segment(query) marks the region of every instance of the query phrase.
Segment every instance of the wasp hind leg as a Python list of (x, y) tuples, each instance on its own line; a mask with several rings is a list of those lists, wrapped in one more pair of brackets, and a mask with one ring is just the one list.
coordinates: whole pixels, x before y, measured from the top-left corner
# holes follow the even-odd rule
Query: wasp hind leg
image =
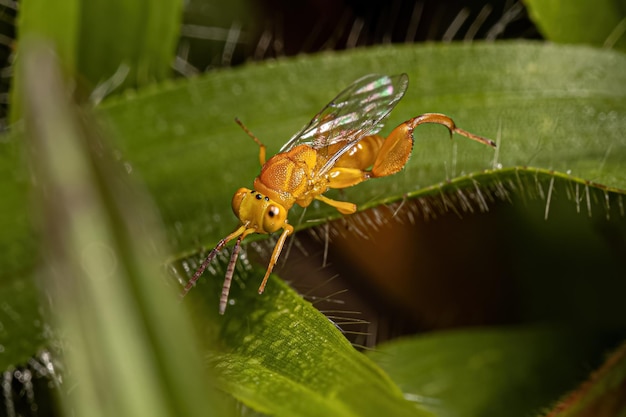
[(350, 187), (356, 185), (373, 177), (372, 173), (368, 168), (372, 167), (380, 152), (381, 147), (385, 141), (385, 138), (377, 135), (371, 135), (363, 138), (351, 149), (345, 152), (337, 161), (328, 175), (329, 183), (329, 187), (337, 189)]
[[(414, 142), (413, 130), (421, 124), (428, 123), (440, 124), (446, 127), (451, 135), (455, 133), (489, 146), (496, 147), (495, 143), (490, 140), (458, 128), (450, 117), (436, 113), (426, 113), (406, 121), (395, 128), (386, 138), (376, 135), (367, 136), (342, 155), (328, 174), (328, 187), (338, 189), (351, 187), (371, 178), (377, 178), (392, 175), (402, 170), (406, 164), (411, 154)], [(335, 201), (320, 195), (315, 198), (338, 209), (343, 214), (351, 214), (356, 211), (356, 207), (353, 203)]]
[(411, 153), (414, 141), (413, 130), (418, 126), (422, 124), (429, 123), (439, 124), (444, 126), (448, 129), (451, 136), (455, 133), (489, 146), (496, 147), (495, 143), (492, 141), (459, 128), (455, 124), (451, 118), (443, 114), (435, 113), (426, 113), (409, 120), (401, 124), (394, 129), (385, 140), (378, 153), (371, 172), (373, 177), (382, 177), (394, 174), (400, 171), (406, 164)]
[(412, 126), (405, 123), (395, 128), (387, 138), (377, 135), (366, 136), (351, 149), (345, 152), (339, 159), (329, 174), (329, 188), (345, 188), (353, 186), (371, 178), (383, 177), (397, 173), (404, 167), (411, 153), (413, 145)]
[(371, 177), (376, 178), (388, 176), (396, 173), (403, 169), (407, 162), (411, 154), (414, 142), (413, 135), (413, 129), (414, 127), (405, 122), (394, 129), (385, 139), (377, 154), (371, 170)]

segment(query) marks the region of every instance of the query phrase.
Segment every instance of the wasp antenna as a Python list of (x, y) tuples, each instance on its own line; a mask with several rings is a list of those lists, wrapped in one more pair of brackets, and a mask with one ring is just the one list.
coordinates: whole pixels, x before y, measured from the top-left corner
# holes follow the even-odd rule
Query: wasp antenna
[(221, 315), (225, 314), (226, 305), (227, 307), (228, 297), (236, 263), (241, 247), (241, 242), (243, 238), (243, 235), (240, 235), (236, 242), (228, 265), (227, 268), (224, 282), (220, 298), (219, 313)]
[(225, 238), (213, 249), (205, 259), (201, 265), (196, 271), (192, 277), (187, 283), (184, 288), (180, 295), (181, 299), (192, 289), (197, 281), (203, 273), (208, 266), (226, 243)]
[(244, 131), (244, 132), (256, 142), (259, 144), (261, 144), (259, 139), (248, 129), (240, 119), (236, 117), (234, 120)]
[(235, 122), (239, 125), (250, 138), (252, 138), (259, 147), (259, 160), (262, 167), (265, 164), (266, 160), (266, 146), (247, 128), (240, 119), (236, 118), (235, 117)]
[(189, 281), (188, 281), (180, 295), (181, 299), (192, 289), (197, 281), (215, 257), (228, 242), (234, 238), (242, 234), (246, 230), (246, 226), (243, 225), (226, 237), (220, 241), (205, 259)]

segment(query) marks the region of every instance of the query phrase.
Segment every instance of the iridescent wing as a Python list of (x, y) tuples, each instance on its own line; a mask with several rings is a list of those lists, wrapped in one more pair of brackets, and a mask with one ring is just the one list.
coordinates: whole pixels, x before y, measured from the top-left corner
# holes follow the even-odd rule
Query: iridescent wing
[[(317, 150), (327, 161), (317, 175), (322, 175), (331, 168), (339, 157), (365, 136), (374, 134), (382, 128), (382, 123), (405, 93), (408, 86), (408, 77), (405, 73), (393, 76), (371, 74), (360, 78), (340, 93), (328, 104), (306, 125), (281, 148), (280, 152), (286, 152), (299, 145), (306, 144)], [(329, 155), (328, 146), (342, 142), (344, 146), (334, 146), (333, 154)]]

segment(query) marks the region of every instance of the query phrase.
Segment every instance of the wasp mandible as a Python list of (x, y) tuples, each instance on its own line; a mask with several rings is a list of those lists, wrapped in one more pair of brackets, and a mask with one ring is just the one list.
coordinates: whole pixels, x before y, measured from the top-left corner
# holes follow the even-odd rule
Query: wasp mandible
[(406, 121), (395, 128), (386, 138), (375, 134), (382, 128), (382, 123), (405, 93), (408, 86), (408, 77), (405, 73), (393, 76), (371, 74), (360, 78), (340, 93), (282, 147), (276, 155), (266, 161), (266, 146), (239, 121), (235, 120), (259, 146), (259, 158), (262, 168), (259, 176), (254, 180), (253, 189), (241, 188), (235, 192), (232, 202), (232, 209), (241, 222), (238, 228), (220, 241), (210, 253), (185, 286), (181, 296), (187, 294), (217, 254), (230, 240), (237, 239), (227, 268), (220, 300), (219, 313), (224, 314), (226, 308), (230, 286), (242, 239), (253, 233), (269, 234), (282, 230), (271, 256), (266, 272), (257, 292), (262, 293), (288, 236), (294, 232), (293, 226), (288, 223), (288, 211), (295, 203), (305, 208), (314, 200), (319, 200), (335, 208), (342, 214), (352, 214), (358, 209), (354, 203), (333, 200), (323, 195), (330, 188), (340, 189), (353, 186), (369, 179), (388, 176), (399, 172), (407, 163), (414, 144), (413, 131), (419, 124), (434, 123), (444, 125), (451, 134), (455, 133), (492, 147), (496, 146), (494, 142), (456, 127), (454, 121), (444, 114), (426, 113)]

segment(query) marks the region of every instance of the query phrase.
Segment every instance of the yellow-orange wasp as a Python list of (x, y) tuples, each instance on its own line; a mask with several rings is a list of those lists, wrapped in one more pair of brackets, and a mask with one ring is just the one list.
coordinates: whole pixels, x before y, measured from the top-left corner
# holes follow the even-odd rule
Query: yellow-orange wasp
[(266, 147), (237, 120), (241, 127), (260, 146), (259, 157), (262, 168), (260, 174), (254, 181), (254, 189), (241, 188), (236, 191), (232, 200), (233, 211), (240, 221), (239, 227), (217, 244), (185, 286), (182, 297), (188, 292), (220, 250), (231, 240), (237, 238), (227, 270), (220, 300), (220, 314), (224, 313), (228, 299), (229, 290), (241, 242), (248, 235), (254, 233), (270, 234), (282, 229), (270, 259), (268, 267), (258, 291), (261, 295), (283, 248), (286, 238), (294, 232), (293, 226), (288, 223), (287, 214), (294, 203), (306, 208), (315, 199), (334, 207), (342, 214), (353, 214), (357, 209), (354, 203), (332, 200), (323, 195), (329, 188), (346, 188), (372, 178), (383, 177), (397, 173), (404, 167), (410, 156), (414, 142), (413, 129), (422, 123), (436, 123), (447, 127), (451, 134), (456, 133), (495, 148), (495, 142), (457, 128), (452, 119), (445, 115), (436, 113), (426, 113), (406, 121), (395, 128), (386, 138), (376, 135), (385, 119), (407, 90), (409, 77), (405, 74), (393, 76), (371, 74), (360, 78), (343, 91), (319, 112), (310, 122), (286, 143), (275, 156), (266, 161)]

